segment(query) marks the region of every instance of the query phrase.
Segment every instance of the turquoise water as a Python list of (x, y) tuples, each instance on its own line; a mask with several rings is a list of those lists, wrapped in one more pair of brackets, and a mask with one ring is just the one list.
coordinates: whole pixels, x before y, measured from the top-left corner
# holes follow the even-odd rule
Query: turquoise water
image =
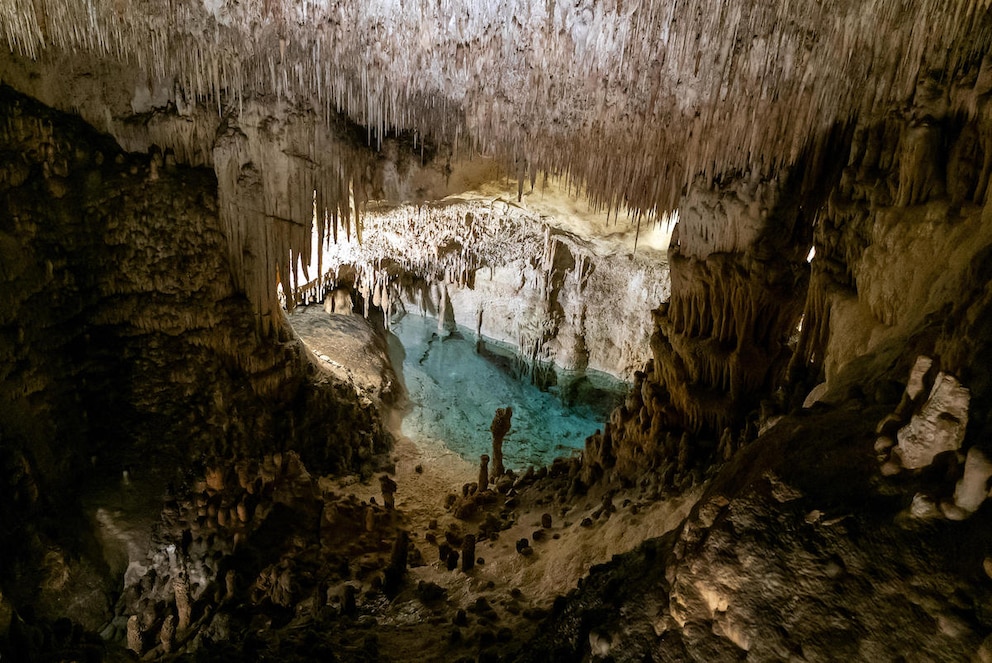
[(549, 464), (557, 456), (569, 456), (583, 448), (586, 437), (602, 427), (606, 412), (617, 402), (625, 387), (624, 383), (601, 376), (593, 376), (597, 384), (606, 385), (606, 389), (593, 389), (585, 381), (573, 406), (565, 406), (554, 390), (542, 391), (525, 380), (516, 379), (506, 362), (477, 353), (474, 335), (463, 327), (445, 339), (437, 335), (437, 320), (410, 314), (392, 322), (392, 331), (403, 346), (402, 376), (411, 406), (402, 423), (402, 433), (414, 440), (427, 439), (439, 442), (472, 463), (478, 462), (481, 453), (491, 453), (490, 426), (497, 407), (513, 407), (512, 427), (503, 444), (505, 467), (517, 470)]

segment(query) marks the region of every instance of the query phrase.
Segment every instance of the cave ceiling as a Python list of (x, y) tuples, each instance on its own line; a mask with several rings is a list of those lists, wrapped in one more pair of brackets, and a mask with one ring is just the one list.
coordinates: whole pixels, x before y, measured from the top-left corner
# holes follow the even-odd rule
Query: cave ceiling
[[(767, 182), (808, 154), (822, 154), (832, 130), (908, 107), (924, 125), (933, 114), (973, 115), (992, 86), (992, 62), (985, 57), (992, 36), (987, 2), (920, 0), (738, 2), (723, 0), (648, 1), (398, 0), (335, 2), (328, 0), (86, 0), (0, 0), (0, 27), (10, 49), (0, 57), (0, 80), (63, 110), (75, 111), (133, 152), (163, 150), (180, 162), (213, 167), (218, 179), (220, 211), (236, 286), (251, 299), (265, 328), (278, 317), (275, 284), (292, 284), (296, 263), (310, 255), (314, 234), (320, 243), (358, 224), (362, 205), (367, 200), (430, 200), (475, 189), (499, 177), (518, 193), (550, 178), (568, 193), (582, 192), (594, 209), (666, 219), (695, 184), (729, 176)], [(433, 168), (403, 168), (403, 153), (433, 162)]]
[(604, 205), (649, 210), (673, 208), (694, 176), (745, 168), (767, 173), (796, 159), (814, 137), (836, 123), (910, 100), (921, 76), (953, 70), (984, 52), (989, 38), (985, 2), (917, 0), (739, 2), (723, 0), (634, 1), (394, 0), (335, 2), (328, 0), (160, 0), (152, 2), (121, 0), (2, 0), (0, 22), (11, 53), (33, 60), (68, 58), (77, 69), (95, 60), (126, 63), (134, 73), (131, 105), (140, 109), (165, 99), (180, 107), (197, 102), (221, 115), (240, 112), (249, 98), (318, 112), (325, 119), (341, 111), (376, 136), (401, 130), (501, 157), (522, 171), (566, 174), (587, 185), (593, 200)]

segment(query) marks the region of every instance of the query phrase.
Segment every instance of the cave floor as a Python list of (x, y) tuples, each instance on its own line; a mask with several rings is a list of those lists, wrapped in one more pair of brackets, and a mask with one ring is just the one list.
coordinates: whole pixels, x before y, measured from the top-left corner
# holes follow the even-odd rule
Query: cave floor
[[(504, 642), (510, 632), (515, 642), (527, 641), (541, 618), (550, 611), (554, 599), (572, 589), (592, 565), (605, 562), (648, 538), (664, 534), (681, 523), (699, 496), (699, 489), (674, 499), (662, 500), (648, 488), (633, 487), (626, 491), (596, 487), (588, 493), (570, 493), (567, 473), (558, 480), (550, 479), (501, 496), (493, 490), (493, 499), (467, 516), (451, 506), (478, 477), (478, 468), (432, 436), (410, 437), (404, 434), (403, 410), (396, 408), (386, 417), (397, 443), (391, 456), (393, 480), (397, 483), (395, 525), (410, 532), (414, 559), (423, 559), (421, 564), (412, 564), (402, 590), (389, 604), (375, 608), (377, 642), (392, 660), (450, 660), (461, 647), (467, 656), (495, 638)], [(335, 334), (347, 332), (342, 324), (323, 325), (324, 318), (356, 316), (331, 316), (312, 306), (303, 325), (297, 325), (294, 313), (294, 329), (322, 363), (335, 367), (354, 363), (333, 354), (344, 345), (334, 339)], [(447, 536), (457, 541), (467, 534), (479, 536), (475, 556), (482, 561), (469, 571), (449, 571), (438, 551)], [(364, 503), (382, 500), (379, 483), (374, 477), (364, 482), (357, 476), (319, 478), (319, 485), (323, 493), (353, 495)], [(444, 600), (424, 602), (422, 587), (434, 585), (443, 589)], [(486, 521), (498, 518), (500, 530), (492, 536), (479, 533)], [(522, 539), (528, 541), (529, 553), (521, 554), (517, 548)], [(552, 527), (542, 528), (542, 516), (551, 515)], [(457, 624), (459, 611), (465, 611), (465, 621)], [(381, 375), (388, 375), (379, 356)]]
[[(600, 487), (580, 496), (568, 496), (562, 483), (544, 482), (518, 492), (508, 504), (501, 501), (465, 519), (458, 519), (444, 504), (448, 494), (461, 494), (462, 486), (475, 478), (478, 470), (448, 450), (427, 448), (401, 436), (394, 451), (398, 526), (408, 530), (424, 564), (410, 567), (404, 590), (377, 616), (376, 635), (382, 652), (389, 652), (388, 660), (455, 660), (458, 655), (474, 656), (492, 636), (503, 643), (511, 632), (514, 642), (525, 642), (533, 636), (541, 618), (549, 613), (555, 598), (575, 587), (591, 566), (609, 561), (614, 556), (636, 547), (643, 539), (659, 536), (678, 526), (701, 494), (698, 489), (675, 499), (661, 500), (639, 488), (609, 494), (616, 511), (603, 510), (604, 492)], [(438, 547), (427, 539), (432, 532), (441, 543), (448, 531), (460, 536), (477, 531), (487, 515), (501, 512), (506, 518), (498, 538), (479, 541), (475, 554), (483, 561), (468, 572), (448, 570), (438, 554)], [(324, 490), (351, 493), (364, 501), (381, 499), (377, 482), (362, 483), (354, 477), (324, 478), (320, 480)], [(445, 589), (444, 601), (425, 603), (417, 587), (432, 584)], [(520, 554), (516, 547), (521, 538), (529, 541), (532, 553)], [(541, 524), (543, 514), (552, 515), (552, 526), (545, 530)], [(455, 621), (460, 610), (467, 612), (461, 629)]]
[[(698, 496), (694, 491), (675, 500), (658, 501), (636, 488), (627, 493), (610, 493), (614, 504), (630, 513), (612, 518), (608, 514), (591, 529), (579, 524), (602, 508), (603, 492), (571, 497), (546, 487), (520, 493), (504, 510), (510, 512), (514, 524), (495, 540), (480, 542), (476, 553), (486, 561), (466, 578), (448, 572), (440, 561), (411, 570), (414, 579), (441, 584), (455, 597), (488, 588), (496, 593), (520, 588), (534, 605), (542, 608), (574, 585), (590, 566), (632, 547), (647, 537), (660, 535), (680, 523)], [(423, 540), (434, 520), (438, 533), (451, 529), (467, 534), (484, 514), (467, 521), (456, 518), (444, 505), (449, 495), (462, 495), (464, 485), (478, 480), (478, 465), (471, 464), (435, 436), (423, 434), (419, 415), (413, 438), (404, 433), (411, 428), (404, 419), (408, 412), (397, 407), (386, 417), (397, 443), (392, 457), (396, 468), (392, 476), (397, 483), (396, 505), (426, 561), (437, 559), (437, 549)], [(293, 313), (291, 321), (306, 346), (332, 370), (345, 365), (353, 376), (359, 371), (355, 357), (372, 358), (382, 384), (394, 375), (381, 353), (368, 350), (376, 343), (367, 335), (358, 343), (352, 338), (340, 339), (356, 326), (369, 325), (354, 315), (328, 314), (318, 307), (310, 307)], [(322, 478), (321, 487), (340, 493), (353, 493), (361, 500), (381, 499), (378, 482), (363, 483), (353, 476), (339, 479)], [(516, 542), (525, 538), (531, 541), (534, 531), (541, 529), (541, 516), (549, 512), (554, 523), (545, 541), (533, 549), (539, 553), (524, 557), (516, 552)], [(415, 316), (406, 316), (401, 324), (408, 323), (402, 337), (408, 345), (424, 334), (431, 321)], [(367, 367), (359, 384), (368, 385), (374, 382)], [(448, 364), (466, 361), (461, 352), (447, 358)], [(495, 368), (479, 379), (494, 380)], [(573, 427), (589, 421), (579, 414)], [(515, 442), (512, 433), (507, 439), (505, 451)], [(492, 391), (498, 388), (487, 382), (479, 386)], [(549, 424), (544, 434), (551, 435), (553, 426)], [(539, 392), (539, 396), (552, 400), (550, 395)], [(450, 582), (453, 577), (468, 582)], [(436, 337), (439, 346), (448, 345)]]
[[(404, 401), (395, 386), (402, 383), (390, 367), (388, 347), (359, 316), (330, 316), (315, 307), (293, 314), (295, 331), (313, 354), (313, 363), (327, 378), (349, 383), (369, 407), (381, 407), (396, 444), (380, 465), (396, 481), (395, 510), (384, 509), (378, 472), (330, 477), (311, 475), (294, 452), (272, 452), (263, 457), (208, 460), (201, 476), (140, 466), (125, 476), (108, 474), (88, 491), (82, 504), (96, 535), (94, 556), (109, 568), (76, 578), (65, 590), (81, 602), (74, 615), (92, 614), (86, 628), (104, 636), (110, 660), (128, 660), (123, 650), (137, 636), (144, 659), (185, 660), (311, 660), (330, 650), (334, 660), (472, 660), (497, 650), (506, 656), (533, 639), (558, 599), (578, 585), (589, 569), (679, 526), (701, 494), (701, 487), (676, 498), (663, 498), (654, 484), (623, 489), (604, 485), (575, 489), (575, 463), (563, 461), (485, 492), (473, 492), (479, 468), (432, 436), (416, 439), (403, 434)], [(395, 590), (384, 589), (392, 550), (404, 531), (410, 536), (406, 571)], [(449, 570), (448, 548), (461, 552), (461, 540), (475, 535), (474, 567)], [(187, 628), (177, 628), (166, 648), (164, 620), (170, 615), (183, 619), (179, 601), (180, 585), (188, 592)]]

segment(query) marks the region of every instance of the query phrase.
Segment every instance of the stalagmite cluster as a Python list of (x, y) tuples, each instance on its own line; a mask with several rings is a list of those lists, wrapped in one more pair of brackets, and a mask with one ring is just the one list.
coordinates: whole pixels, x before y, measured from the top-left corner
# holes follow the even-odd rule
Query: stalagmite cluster
[[(0, 271), (0, 653), (81, 661), (101, 658), (87, 632), (130, 656), (294, 660), (419, 658), (497, 660), (992, 660), (992, 445), (992, 200), (992, 7), (987, 0), (742, 1), (316, 0), (0, 0)], [(564, 395), (596, 368), (632, 379), (633, 388), (577, 455), (519, 477), (502, 466), (511, 410), (493, 402), (492, 455), (458, 468), (460, 490), (446, 487), (447, 458), (433, 466), (389, 438), (371, 399), (309, 359), (281, 309), (322, 301), (327, 312), (377, 330), (409, 311), (435, 315), (440, 338), (468, 327), (482, 356), (506, 341), (516, 347), (512, 368)], [(77, 505), (85, 479), (126, 507), (165, 495), (153, 531), (128, 532), (116, 510)], [(607, 219), (568, 228), (544, 218), (535, 202), (554, 187), (579, 197)], [(677, 219), (666, 255), (654, 231)], [(545, 587), (540, 601), (521, 603), (534, 587)]]
[[(180, 464), (290, 444), (317, 467), (369, 465), (374, 455), (385, 449), (385, 436), (374, 412), (362, 409), (349, 388), (307, 373), (309, 363), (297, 345), (261, 341), (254, 335), (254, 312), (227, 275), (223, 237), (216, 211), (216, 182), (209, 171), (163, 164), (154, 180), (150, 157), (128, 155), (87, 126), (0, 87), (0, 202), (4, 210), (0, 233), (0, 328), (0, 375), (0, 463), (2, 516), (0, 584), (20, 605), (35, 604), (38, 615), (82, 619), (93, 633), (103, 628), (90, 622), (107, 609), (101, 581), (93, 577), (78, 541), (76, 523), (83, 523), (78, 487), (84, 476), (104, 478), (123, 495), (145, 482), (150, 463)], [(69, 583), (49, 589), (20, 581), (42, 563), (53, 580), (62, 556)], [(130, 633), (135, 647), (169, 646), (170, 637), (156, 638), (143, 613)], [(224, 504), (216, 519), (225, 527), (244, 519), (233, 504)], [(162, 590), (180, 604), (189, 587), (170, 583)], [(182, 631), (190, 615), (178, 610), (173, 628)], [(61, 597), (70, 593), (81, 598), (67, 611)]]

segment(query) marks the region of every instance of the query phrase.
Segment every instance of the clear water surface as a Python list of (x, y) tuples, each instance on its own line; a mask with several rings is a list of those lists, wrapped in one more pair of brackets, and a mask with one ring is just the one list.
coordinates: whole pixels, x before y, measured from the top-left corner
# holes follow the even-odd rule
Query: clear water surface
[(585, 439), (603, 426), (604, 414), (616, 402), (626, 385), (622, 382), (598, 375), (597, 382), (610, 384), (606, 391), (594, 390), (591, 401), (567, 407), (553, 391), (542, 391), (528, 381), (515, 378), (503, 363), (476, 352), (475, 334), (463, 328), (444, 338), (438, 335), (437, 320), (409, 313), (392, 323), (392, 332), (402, 345), (401, 351), (393, 341), (394, 368), (399, 368), (396, 353), (404, 353), (401, 372), (408, 392), (410, 407), (402, 422), (402, 433), (414, 440), (431, 440), (442, 444), (472, 463), (477, 463), (482, 452), (491, 454), (490, 426), (497, 407), (513, 407), (512, 427), (503, 444), (505, 467), (519, 471), (529, 466), (548, 465), (555, 457), (571, 455), (584, 447)]

